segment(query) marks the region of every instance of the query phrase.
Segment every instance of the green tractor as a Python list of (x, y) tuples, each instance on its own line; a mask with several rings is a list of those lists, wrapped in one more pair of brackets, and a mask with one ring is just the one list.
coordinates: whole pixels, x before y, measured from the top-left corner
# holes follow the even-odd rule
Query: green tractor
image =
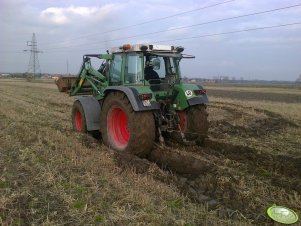
[[(78, 77), (64, 77), (58, 80), (57, 84), (60, 91), (66, 91), (72, 96), (76, 96), (72, 111), (72, 124), (75, 131), (82, 132), (100, 132), (104, 143), (114, 150), (127, 152), (143, 157), (149, 153), (156, 142), (164, 143), (164, 138), (173, 139), (188, 144), (202, 144), (207, 134), (209, 125), (206, 107), (208, 100), (206, 93), (202, 86), (194, 84), (185, 84), (181, 82), (180, 61), (184, 58), (195, 58), (190, 55), (182, 54), (184, 48), (179, 46), (151, 45), (140, 44), (134, 45), (126, 44), (120, 47), (112, 49), (111, 53), (101, 54), (87, 54), (83, 56), (83, 61)], [(93, 67), (95, 62), (100, 64)]]

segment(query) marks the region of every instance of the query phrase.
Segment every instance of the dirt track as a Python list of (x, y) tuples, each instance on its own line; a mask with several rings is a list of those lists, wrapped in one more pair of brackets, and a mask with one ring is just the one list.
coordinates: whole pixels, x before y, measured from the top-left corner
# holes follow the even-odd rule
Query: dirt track
[[(284, 203), (289, 204), (289, 197), (295, 194), (300, 198), (301, 184), (301, 159), (278, 155), (277, 156), (264, 154), (259, 151), (243, 146), (234, 146), (229, 144), (211, 140), (207, 140), (203, 148), (195, 147), (184, 148), (182, 147), (177, 147), (178, 151), (175, 151), (176, 147), (170, 147), (167, 149), (157, 148), (149, 155), (149, 160), (156, 163), (160, 168), (170, 172), (169, 178), (164, 177), (162, 180), (175, 185), (186, 194), (194, 201), (202, 203), (207, 203), (210, 209), (217, 209), (220, 216), (226, 218), (245, 219), (250, 219), (257, 223), (269, 223), (270, 221), (266, 216), (265, 211), (267, 207), (267, 203), (271, 204), (276, 203)], [(137, 167), (139, 173), (144, 173), (148, 171), (148, 167), (152, 166), (148, 161), (140, 159), (136, 157), (125, 157), (122, 155), (117, 157), (119, 165), (129, 167)], [(291, 208), (300, 209), (299, 203), (296, 202)]]
[(215, 96), (228, 98), (240, 100), (253, 100), (258, 101), (258, 98), (265, 101), (279, 102), (292, 103), (301, 103), (301, 96), (297, 94), (285, 93), (262, 93), (262, 95), (259, 95), (258, 92), (253, 92), (241, 90), (238, 91), (234, 90), (228, 90), (210, 89), (209, 87), (208, 94), (211, 96)]

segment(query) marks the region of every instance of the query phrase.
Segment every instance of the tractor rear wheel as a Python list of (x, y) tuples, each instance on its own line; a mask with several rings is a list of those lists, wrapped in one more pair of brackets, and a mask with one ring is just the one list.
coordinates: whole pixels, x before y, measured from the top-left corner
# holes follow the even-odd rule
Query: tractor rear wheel
[(75, 101), (72, 108), (72, 122), (73, 130), (84, 133), (87, 132), (87, 129), (85, 116), (83, 108), (80, 102), (79, 101)]
[(155, 138), (155, 123), (153, 114), (151, 111), (141, 112), (135, 112), (132, 107), (127, 97), (123, 93), (119, 92), (111, 92), (105, 99), (102, 106), (100, 120), (100, 125), (102, 137), (105, 144), (115, 150), (130, 153), (142, 157), (146, 156), (150, 151), (153, 146)]
[[(183, 111), (177, 111), (179, 118), (179, 122), (181, 130), (184, 134), (187, 141), (193, 141), (197, 143), (195, 144), (201, 145), (207, 136), (208, 129), (209, 127), (208, 114), (204, 105), (195, 105)], [(182, 140), (180, 135), (179, 132), (175, 132), (173, 136), (177, 140)]]

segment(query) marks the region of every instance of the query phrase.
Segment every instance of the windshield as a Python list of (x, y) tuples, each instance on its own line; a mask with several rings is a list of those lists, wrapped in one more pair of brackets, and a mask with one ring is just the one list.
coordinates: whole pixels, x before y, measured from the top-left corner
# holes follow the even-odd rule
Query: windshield
[[(132, 52), (133, 53), (119, 54), (114, 54), (114, 60), (111, 66), (111, 82), (120, 82), (124, 81), (124, 84), (142, 84), (145, 80), (152, 84), (168, 83), (171, 81), (175, 82), (180, 80), (179, 62), (181, 58), (174, 54), (147, 54)], [(122, 71), (124, 71), (124, 76), (122, 76)]]
[[(147, 55), (144, 56), (145, 74), (145, 79), (148, 80), (147, 76), (146, 75), (151, 73), (151, 79), (157, 79), (154, 77), (160, 77), (158, 78), (163, 79), (167, 76), (173, 75), (177, 77), (178, 78), (180, 77), (179, 62), (180, 58), (178, 58), (167, 56)], [(153, 75), (157, 74), (157, 76)]]

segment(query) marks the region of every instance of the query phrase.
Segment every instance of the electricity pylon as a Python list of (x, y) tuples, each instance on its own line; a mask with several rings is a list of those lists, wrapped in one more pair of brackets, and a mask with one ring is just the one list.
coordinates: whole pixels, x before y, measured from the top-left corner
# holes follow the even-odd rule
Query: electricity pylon
[(41, 77), (41, 71), (39, 63), (38, 54), (43, 52), (38, 50), (38, 49), (35, 33), (33, 33), (32, 39), (31, 41), (27, 41), (27, 46), (30, 46), (31, 48), (27, 50), (23, 50), (26, 52), (30, 52), (31, 53), (29, 62), (28, 67), (28, 72), (27, 70), (28, 75), (27, 78), (30, 79), (34, 79), (38, 77)]

